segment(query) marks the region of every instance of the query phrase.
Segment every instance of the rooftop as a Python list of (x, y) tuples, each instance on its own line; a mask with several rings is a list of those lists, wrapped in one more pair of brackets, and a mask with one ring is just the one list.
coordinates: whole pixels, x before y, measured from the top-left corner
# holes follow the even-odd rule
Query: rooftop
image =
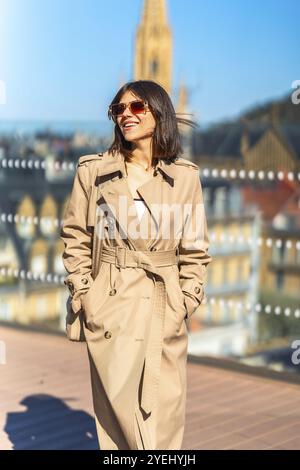
[[(98, 449), (92, 407), (88, 362), (85, 344), (70, 342), (64, 337), (36, 332), (29, 332), (1, 326), (0, 338), (6, 345), (6, 364), (0, 365), (1, 374), (0, 395), (0, 449)], [(300, 449), (300, 385), (188, 361), (188, 385), (186, 426), (183, 444), (183, 449)]]

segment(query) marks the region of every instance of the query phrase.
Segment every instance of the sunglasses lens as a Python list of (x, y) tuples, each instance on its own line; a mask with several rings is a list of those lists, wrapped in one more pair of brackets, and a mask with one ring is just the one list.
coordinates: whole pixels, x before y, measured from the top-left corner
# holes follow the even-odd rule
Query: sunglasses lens
[[(130, 103), (130, 109), (133, 114), (137, 114), (144, 113), (145, 111), (145, 103), (142, 101), (134, 101)], [(127, 106), (123, 103), (117, 103), (112, 105), (110, 109), (111, 111), (112, 116), (115, 117), (119, 116), (123, 114)]]
[(136, 101), (131, 103), (131, 112), (135, 114), (143, 113), (145, 110), (145, 106), (144, 102), (140, 101)]
[(119, 103), (111, 106), (111, 111), (113, 116), (115, 116), (122, 115), (125, 109), (125, 105), (123, 104), (119, 104)]

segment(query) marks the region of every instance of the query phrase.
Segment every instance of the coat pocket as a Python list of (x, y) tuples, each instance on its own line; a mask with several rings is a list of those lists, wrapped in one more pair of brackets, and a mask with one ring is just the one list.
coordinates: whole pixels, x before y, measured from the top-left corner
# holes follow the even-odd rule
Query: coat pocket
[(110, 263), (102, 262), (97, 276), (96, 277), (89, 290), (82, 296), (81, 300), (82, 306), (85, 316), (86, 323), (88, 328), (92, 329), (94, 328), (90, 328), (94, 323), (94, 319), (97, 313), (104, 303), (106, 298), (109, 283), (109, 279), (107, 275), (109, 272)]
[(179, 270), (177, 265), (172, 265), (172, 269), (174, 273), (174, 283), (173, 285), (175, 289), (176, 303), (176, 311), (177, 313), (179, 326), (182, 326), (181, 325), (183, 321), (186, 317), (187, 312), (185, 302), (185, 296), (182, 290), (180, 285), (179, 274)]

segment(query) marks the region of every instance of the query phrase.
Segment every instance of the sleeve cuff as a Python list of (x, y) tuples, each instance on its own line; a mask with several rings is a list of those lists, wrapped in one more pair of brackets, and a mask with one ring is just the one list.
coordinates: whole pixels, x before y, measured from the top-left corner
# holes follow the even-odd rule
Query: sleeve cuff
[(77, 291), (81, 291), (89, 289), (93, 282), (93, 277), (92, 279), (91, 273), (87, 273), (83, 274), (74, 274), (70, 276), (67, 277), (64, 281), (65, 284), (68, 288), (71, 295), (74, 296)]
[(187, 312), (186, 318), (189, 318), (195, 311), (202, 301), (204, 296), (204, 292), (203, 283), (196, 279), (181, 279), (181, 288), (184, 294), (184, 300)]

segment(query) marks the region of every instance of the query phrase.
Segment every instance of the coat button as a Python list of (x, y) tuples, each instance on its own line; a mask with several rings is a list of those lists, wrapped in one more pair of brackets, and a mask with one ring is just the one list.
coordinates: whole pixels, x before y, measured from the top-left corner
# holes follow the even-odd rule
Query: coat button
[(104, 335), (106, 339), (110, 339), (112, 335), (110, 331), (106, 331)]
[(153, 247), (149, 250), (151, 251), (155, 251), (158, 250), (154, 247)]
[(87, 284), (88, 282), (89, 281), (85, 278), (82, 278), (81, 281), (83, 284)]
[(199, 289), (201, 288), (197, 286), (194, 288), (194, 292), (197, 294), (199, 294), (201, 289)]
[(115, 288), (114, 288), (110, 290), (109, 295), (111, 295), (111, 296), (116, 294), (116, 292), (117, 292)]

